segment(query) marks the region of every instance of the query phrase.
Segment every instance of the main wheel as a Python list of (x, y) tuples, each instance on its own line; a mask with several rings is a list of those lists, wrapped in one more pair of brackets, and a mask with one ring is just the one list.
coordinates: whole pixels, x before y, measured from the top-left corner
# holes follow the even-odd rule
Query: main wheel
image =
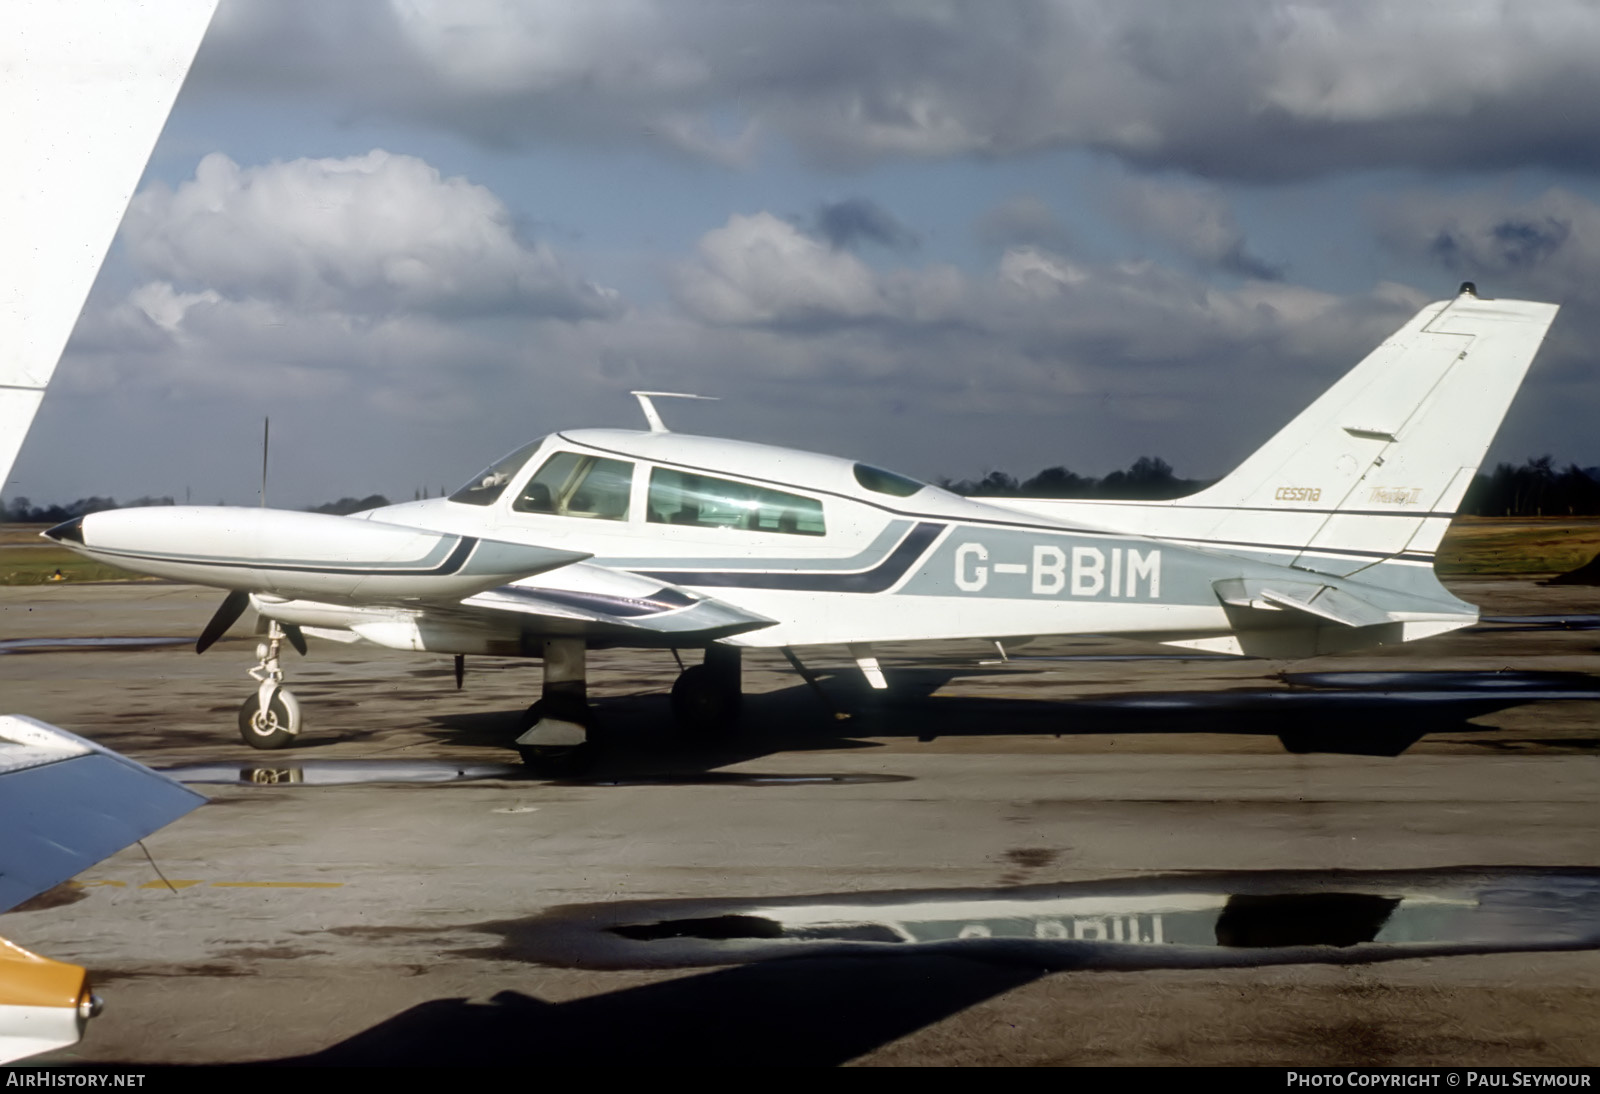
[(518, 745), (517, 750), (524, 765), (537, 775), (559, 778), (581, 774), (594, 764), (598, 750), (591, 713), (584, 701), (567, 696), (558, 695), (539, 700), (527, 708), (519, 721), (524, 732), (546, 717), (583, 726), (589, 738), (584, 743), (571, 745)]
[(267, 709), (263, 710), (260, 703), (259, 693), (252, 693), (240, 708), (238, 718), (240, 736), (243, 743), (260, 750), (276, 750), (289, 747), (297, 736), (301, 723), (301, 713), (297, 698), (288, 690), (280, 688), (274, 693)]
[(694, 736), (712, 739), (725, 738), (731, 734), (737, 724), (742, 706), (742, 695), (736, 687), (729, 687), (720, 675), (705, 665), (695, 665), (681, 672), (671, 691), (671, 707), (679, 729)]

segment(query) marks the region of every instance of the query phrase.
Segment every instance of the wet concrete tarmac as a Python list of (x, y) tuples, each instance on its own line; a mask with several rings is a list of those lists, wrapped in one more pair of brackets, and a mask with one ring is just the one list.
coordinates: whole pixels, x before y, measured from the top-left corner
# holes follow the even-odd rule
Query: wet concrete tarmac
[(529, 778), (508, 747), (539, 676), (528, 662), (469, 658), (465, 691), (455, 692), (449, 660), (320, 643), (285, 666), (308, 719), (300, 747), (262, 754), (238, 744), (233, 724), (254, 642), (246, 625), (201, 658), (190, 646), (216, 596), (179, 585), (0, 589), (0, 632), (6, 639), (163, 638), (170, 646), (52, 646), (0, 661), (4, 703), (203, 782), (212, 804), (84, 875), (75, 888), (0, 919), (0, 935), (93, 969), (108, 1011), (61, 1061), (401, 1063), (1179, 1063), (1597, 1063), (1600, 961), (1595, 945), (1600, 704), (1594, 631), (1550, 621), (1600, 617), (1600, 590), (1508, 581), (1458, 584), (1455, 591), (1503, 621), (1417, 645), (1297, 663), (1188, 657), (1094, 638), (1035, 642), (997, 666), (987, 643), (883, 649), (892, 695), (869, 694), (840, 650), (806, 651), (840, 720), (774, 656), (748, 659), (746, 729), (734, 741), (688, 743), (667, 730), (668, 653), (595, 652), (592, 689), (607, 746), (581, 778)]

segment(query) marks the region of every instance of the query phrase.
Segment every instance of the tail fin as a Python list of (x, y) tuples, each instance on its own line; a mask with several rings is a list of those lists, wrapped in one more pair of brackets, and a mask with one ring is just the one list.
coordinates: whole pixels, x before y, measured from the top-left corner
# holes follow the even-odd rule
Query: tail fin
[(1427, 306), (1223, 480), (1197, 494), (1167, 502), (1053, 501), (1006, 499), (1003, 504), (1034, 513), (1153, 537), (1205, 543), (1340, 577), (1396, 557), (1429, 564), (1558, 309), (1553, 304), (1479, 299), (1469, 282), (1455, 299)]
[(1294, 566), (1343, 575), (1371, 564), (1374, 556), (1433, 556), (1558, 309), (1554, 304), (1478, 299), (1470, 282), (1454, 300), (1430, 304), (1222, 481), (1173, 505), (1216, 516), (1202, 521), (1201, 539), (1295, 552)]

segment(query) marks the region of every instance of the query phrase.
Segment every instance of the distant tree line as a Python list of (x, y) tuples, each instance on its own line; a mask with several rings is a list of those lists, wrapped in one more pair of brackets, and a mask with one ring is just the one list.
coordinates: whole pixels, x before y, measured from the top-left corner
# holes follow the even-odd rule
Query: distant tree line
[[(110, 497), (97, 497), (83, 498), (66, 505), (56, 504), (36, 507), (27, 497), (20, 496), (10, 502), (0, 501), (0, 523), (60, 523), (94, 512), (128, 507), (169, 506), (176, 504), (172, 496), (140, 497), (123, 504)], [(390, 504), (386, 497), (374, 494), (360, 499), (348, 497), (310, 508), (311, 512), (343, 515)]]
[(1560, 516), (1600, 514), (1600, 467), (1584, 469), (1572, 464), (1559, 471), (1554, 467), (1552, 457), (1547, 455), (1526, 461), (1521, 467), (1502, 462), (1492, 472), (1476, 476), (1464, 499), (1461, 512), (1482, 516)]
[(1209, 480), (1192, 480), (1177, 477), (1171, 465), (1161, 458), (1139, 457), (1127, 471), (1115, 471), (1101, 478), (1079, 475), (1062, 466), (1048, 468), (1029, 478), (1020, 480), (1002, 471), (991, 471), (978, 480), (938, 480), (938, 485), (955, 493), (972, 497), (1014, 497), (1070, 499), (1087, 498), (1130, 500), (1165, 500), (1190, 494), (1210, 484)]
[(381, 507), (391, 504), (385, 496), (375, 494), (360, 499), (345, 497), (338, 500), (313, 507), (308, 511), (326, 514), (344, 515)]
[[(1502, 462), (1491, 472), (1477, 474), (1466, 494), (1460, 512), (1481, 516), (1547, 516), (1600, 515), (1600, 467), (1584, 469), (1572, 464), (1558, 471), (1549, 455), (1528, 460), (1520, 466)], [(992, 471), (977, 480), (938, 480), (939, 485), (963, 496), (1128, 500), (1166, 500), (1194, 493), (1215, 481), (1179, 478), (1164, 459), (1140, 456), (1127, 471), (1114, 471), (1102, 478), (1079, 475), (1060, 465), (1021, 480), (1003, 471)]]
[(0, 499), (0, 522), (29, 523), (59, 523), (95, 512), (125, 507), (168, 506), (176, 504), (172, 497), (140, 497), (122, 505), (113, 498), (96, 496), (81, 499), (65, 505), (57, 504), (36, 506), (26, 497), (20, 496), (8, 503)]

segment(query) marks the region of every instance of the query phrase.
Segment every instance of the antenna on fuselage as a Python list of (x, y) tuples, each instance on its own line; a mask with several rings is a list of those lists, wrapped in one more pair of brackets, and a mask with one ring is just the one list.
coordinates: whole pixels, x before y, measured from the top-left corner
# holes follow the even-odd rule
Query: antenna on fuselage
[(717, 401), (717, 397), (712, 397), (694, 394), (658, 391), (631, 391), (630, 394), (637, 398), (649, 426), (650, 431), (654, 433), (670, 433), (651, 400), (656, 397), (661, 397), (713, 401)]
[(268, 473), (268, 452), (270, 432), (270, 417), (264, 417), (263, 441), (262, 452), (263, 457), (262, 464), (261, 507), (266, 507), (266, 493)]

